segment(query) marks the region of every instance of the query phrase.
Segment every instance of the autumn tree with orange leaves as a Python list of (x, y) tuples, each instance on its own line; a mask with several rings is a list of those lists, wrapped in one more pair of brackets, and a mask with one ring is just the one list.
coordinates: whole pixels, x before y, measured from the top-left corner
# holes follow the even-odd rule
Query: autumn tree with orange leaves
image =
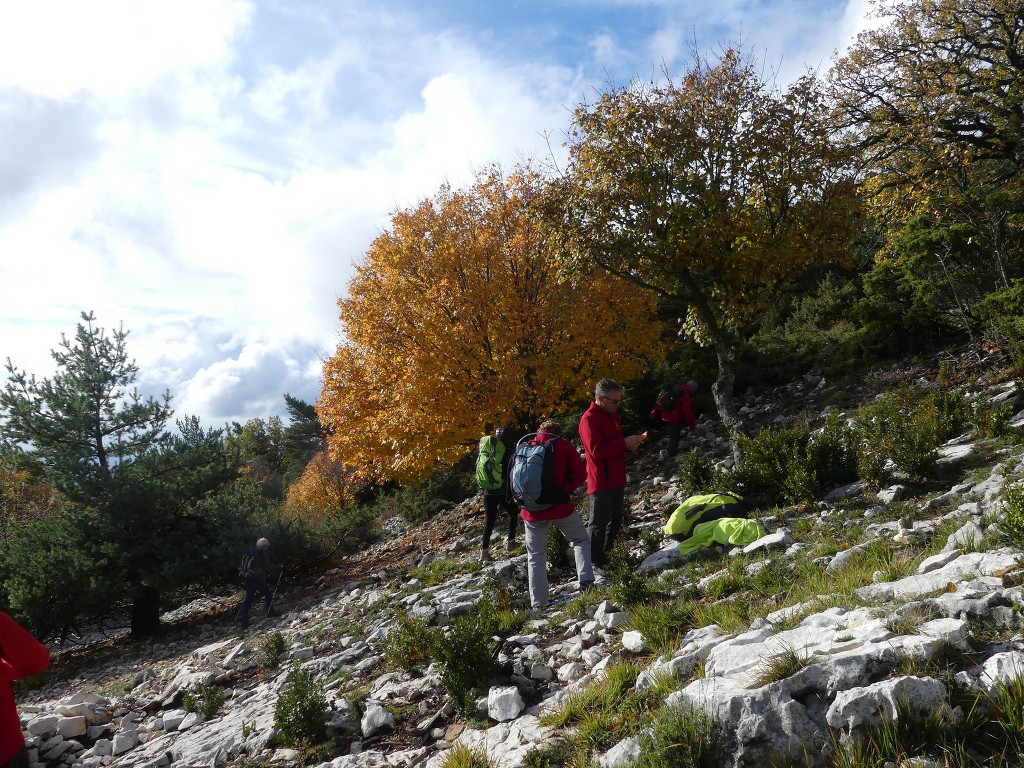
[(301, 520), (311, 527), (316, 527), (325, 516), (333, 514), (348, 507), (354, 502), (355, 496), (352, 479), (353, 471), (340, 462), (334, 460), (324, 451), (314, 455), (307, 465), (299, 478), (288, 487), (284, 510), (291, 516)]
[(329, 435), (331, 456), (356, 468), (364, 479), (414, 482), (464, 456), (489, 423), (535, 429), (541, 417), (581, 405), (597, 379), (606, 375), (629, 381), (659, 356), (654, 297), (605, 272), (583, 273), (571, 280), (560, 280), (552, 254), (553, 238), (537, 213), (546, 190), (545, 178), (527, 166), (507, 174), (490, 166), (465, 190), (443, 185), (433, 197), (393, 215), (390, 228), (374, 241), (339, 304), (343, 341), (324, 366), (324, 387), (317, 411)]

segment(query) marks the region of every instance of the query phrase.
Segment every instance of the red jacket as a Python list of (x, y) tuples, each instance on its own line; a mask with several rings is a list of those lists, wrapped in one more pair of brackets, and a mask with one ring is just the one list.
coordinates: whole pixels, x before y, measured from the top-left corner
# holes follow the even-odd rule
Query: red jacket
[(660, 415), (663, 422), (681, 424), (685, 423), (691, 432), (696, 432), (695, 422), (692, 410), (692, 398), (695, 392), (692, 388), (686, 385), (680, 385), (680, 389), (678, 399), (671, 410), (664, 410), (658, 401), (650, 413), (650, 417), (654, 418)]
[[(554, 474), (556, 486), (570, 494), (582, 486), (586, 479), (586, 465), (570, 441), (558, 438), (553, 446)], [(531, 522), (559, 519), (569, 516), (575, 509), (571, 500), (540, 511), (531, 511), (521, 508), (520, 515), (523, 520)], [(547, 432), (539, 432), (533, 443), (545, 443), (557, 437)]]
[(579, 427), (579, 434), (585, 450), (587, 469), (587, 490), (590, 494), (603, 490), (625, 487), (626, 483), (625, 457), (627, 452), (624, 435), (618, 414), (606, 411), (593, 401), (589, 408), (582, 416)]
[(48, 649), (37, 641), (6, 614), (0, 611), (0, 765), (6, 764), (25, 745), (11, 685), (12, 681), (40, 672), (49, 666), (50, 658)]

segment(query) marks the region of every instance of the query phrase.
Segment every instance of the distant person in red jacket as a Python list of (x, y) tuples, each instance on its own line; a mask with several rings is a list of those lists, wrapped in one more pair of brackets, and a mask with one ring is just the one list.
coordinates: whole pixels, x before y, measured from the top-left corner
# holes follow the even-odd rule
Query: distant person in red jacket
[(554, 504), (545, 510), (533, 511), (523, 508), (520, 513), (525, 525), (525, 541), (527, 553), (528, 579), (531, 606), (535, 611), (547, 607), (548, 597), (547, 554), (548, 525), (553, 523), (565, 536), (573, 548), (580, 592), (589, 589), (594, 583), (590, 552), (590, 541), (585, 524), (569, 498), (586, 480), (586, 466), (576, 449), (568, 440), (560, 439), (562, 428), (556, 421), (544, 421), (530, 444), (539, 445), (554, 441), (551, 447), (553, 462), (553, 487), (557, 494)]
[(11, 683), (16, 680), (35, 674), (47, 668), (50, 663), (49, 651), (5, 613), (0, 610), (0, 768), (28, 768), (29, 762)]
[(589, 525), (592, 561), (597, 568), (605, 567), (607, 556), (620, 529), (623, 514), (626, 479), (625, 457), (627, 452), (635, 451), (644, 440), (646, 435), (624, 435), (617, 411), (622, 397), (622, 387), (612, 379), (602, 379), (596, 384), (594, 401), (580, 419), (579, 434), (585, 450), (587, 467), (587, 490), (590, 497), (590, 514)]
[(682, 426), (685, 423), (691, 433), (695, 433), (696, 427), (692, 409), (692, 399), (698, 388), (696, 380), (690, 380), (684, 385), (676, 383), (671, 384), (660, 393), (655, 404), (650, 413), (651, 419), (659, 417), (666, 424), (668, 439), (667, 458), (674, 458), (678, 452)]

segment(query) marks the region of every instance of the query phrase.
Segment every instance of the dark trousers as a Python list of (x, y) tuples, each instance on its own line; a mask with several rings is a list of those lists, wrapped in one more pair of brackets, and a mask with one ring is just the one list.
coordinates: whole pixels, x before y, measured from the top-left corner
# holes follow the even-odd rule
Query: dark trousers
[(622, 523), (624, 499), (624, 487), (599, 491), (590, 495), (590, 518), (588, 524), (591, 543), (591, 555), (593, 566), (604, 567), (607, 560), (607, 552), (611, 549), (620, 529)]
[(245, 598), (242, 604), (239, 616), (239, 620), (243, 623), (247, 623), (249, 619), (249, 611), (252, 603), (257, 592), (262, 595), (268, 611), (270, 609), (273, 597), (273, 593), (265, 580), (254, 577), (247, 577), (244, 583), (245, 593)]
[(668, 447), (667, 452), (669, 457), (674, 457), (678, 452), (681, 434), (682, 425), (677, 423), (666, 422), (668, 441)]
[(491, 536), (494, 529), (500, 507), (506, 511), (509, 517), (508, 526), (508, 539), (514, 539), (516, 532), (518, 512), (514, 504), (507, 500), (502, 494), (484, 494), (485, 527), (483, 535), (482, 548), (488, 550)]
[(19, 752), (18, 752), (7, 762), (0, 768), (26, 768), (30, 765), (27, 749), (23, 747)]

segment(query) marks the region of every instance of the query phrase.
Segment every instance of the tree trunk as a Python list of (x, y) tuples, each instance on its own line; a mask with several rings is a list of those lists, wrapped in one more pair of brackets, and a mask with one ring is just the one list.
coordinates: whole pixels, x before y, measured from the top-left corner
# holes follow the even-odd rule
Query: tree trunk
[(720, 417), (730, 436), (732, 455), (737, 469), (741, 466), (743, 458), (742, 448), (738, 438), (743, 434), (741, 430), (741, 419), (734, 396), (736, 356), (735, 350), (729, 345), (722, 343), (716, 343), (715, 347), (718, 363), (718, 379), (712, 386), (712, 394)]
[(146, 585), (137, 585), (133, 599), (131, 622), (131, 634), (136, 637), (152, 636), (158, 633), (160, 628), (160, 592), (154, 588)]

